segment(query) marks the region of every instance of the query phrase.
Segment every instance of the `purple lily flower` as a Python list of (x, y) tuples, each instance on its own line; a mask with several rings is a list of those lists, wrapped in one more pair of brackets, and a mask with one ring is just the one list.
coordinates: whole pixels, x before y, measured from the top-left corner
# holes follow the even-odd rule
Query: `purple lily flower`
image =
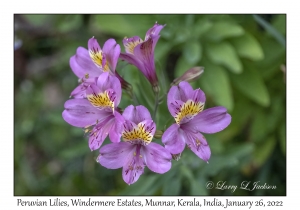
[(173, 154), (179, 154), (184, 150), (185, 144), (200, 158), (205, 161), (209, 160), (211, 153), (209, 146), (205, 138), (201, 133), (209, 133), (209, 134), (218, 132), (226, 128), (231, 123), (231, 117), (227, 112), (226, 108), (221, 106), (210, 108), (203, 111), (206, 98), (204, 92), (199, 89), (194, 90), (188, 82), (183, 81), (177, 86), (173, 86), (169, 91), (167, 100), (168, 108), (176, 123), (172, 124), (164, 133), (162, 137), (162, 141), (165, 145), (165, 148), (169, 150)]
[(157, 42), (160, 36), (159, 34), (161, 30), (165, 25), (160, 25), (155, 23), (153, 27), (148, 30), (145, 37), (144, 42), (140, 37), (136, 36), (129, 38), (124, 37), (123, 42), (125, 49), (126, 53), (121, 53), (120, 58), (137, 67), (144, 75), (149, 81), (153, 87), (154, 91), (159, 91), (158, 81), (156, 73), (154, 58), (154, 50)]
[(120, 50), (120, 45), (116, 43), (115, 39), (108, 39), (104, 44), (103, 49), (101, 49), (96, 39), (91, 37), (88, 42), (88, 46), (89, 50), (82, 47), (78, 47), (75, 55), (70, 58), (70, 66), (75, 75), (78, 77), (81, 84), (74, 89), (71, 93), (72, 98), (86, 98), (86, 93), (87, 87), (94, 83), (98, 76), (104, 72), (110, 72), (111, 75), (115, 75), (120, 81), (123, 88), (123, 84), (128, 86), (128, 84), (115, 70), (120, 53), (121, 49)]
[[(107, 72), (103, 72), (97, 79), (96, 83), (88, 86), (86, 90), (86, 98), (78, 98), (69, 100), (64, 104), (65, 109), (62, 114), (63, 119), (67, 122), (73, 126), (77, 127), (81, 127), (85, 129), (85, 131), (89, 133), (89, 146), (92, 151), (99, 148), (108, 134), (112, 142), (120, 142), (121, 133), (117, 133), (118, 120), (122, 120), (122, 116), (116, 110), (116, 108), (120, 102), (121, 96), (122, 91), (120, 81), (116, 77), (111, 75)], [(89, 128), (92, 127), (92, 130)]]
[(159, 144), (151, 142), (156, 129), (156, 125), (151, 118), (149, 111), (143, 106), (136, 106), (130, 105), (123, 111), (123, 121), (117, 121), (122, 125), (116, 129), (120, 129), (124, 142), (109, 144), (101, 147), (100, 154), (96, 160), (103, 166), (109, 169), (115, 169), (123, 167), (122, 175), (125, 182), (130, 185), (137, 181), (141, 174), (143, 174), (145, 165), (154, 172), (162, 174), (170, 170), (172, 157), (169, 151)]

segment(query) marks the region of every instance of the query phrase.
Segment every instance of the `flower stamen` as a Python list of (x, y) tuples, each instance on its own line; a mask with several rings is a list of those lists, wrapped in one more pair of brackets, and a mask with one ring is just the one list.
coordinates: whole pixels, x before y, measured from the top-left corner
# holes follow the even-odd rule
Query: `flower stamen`
[(87, 98), (91, 104), (95, 107), (100, 108), (104, 108), (108, 107), (114, 110), (114, 99), (116, 98), (112, 98), (107, 91), (102, 92), (104, 93), (94, 94), (87, 95)]
[(125, 40), (129, 42), (124, 43), (124, 46), (127, 52), (133, 54), (134, 54), (134, 48), (139, 44), (143, 42), (143, 40), (139, 38), (140, 39), (135, 40), (131, 39), (133, 40), (129, 40), (126, 36), (124, 39), (127, 39)]
[(93, 48), (92, 50), (89, 50), (89, 54), (93, 62), (98, 66), (102, 68), (104, 72), (108, 72), (109, 71), (109, 67), (106, 61), (103, 67), (103, 52), (101, 50)]
[(204, 103), (198, 102), (196, 102), (192, 100), (189, 100), (180, 106), (180, 110), (178, 107), (177, 110), (179, 112), (177, 112), (175, 117), (174, 118), (177, 124), (179, 125), (183, 120), (186, 122), (190, 120), (195, 116), (202, 111), (204, 107)]
[(149, 127), (148, 125), (145, 129), (145, 124), (141, 123), (139, 123), (136, 127), (131, 130), (127, 130), (125, 125), (124, 128), (125, 128), (122, 134), (123, 140), (126, 142), (136, 143), (140, 143), (144, 145), (148, 145), (152, 140), (153, 136), (151, 132), (155, 128), (151, 126)]

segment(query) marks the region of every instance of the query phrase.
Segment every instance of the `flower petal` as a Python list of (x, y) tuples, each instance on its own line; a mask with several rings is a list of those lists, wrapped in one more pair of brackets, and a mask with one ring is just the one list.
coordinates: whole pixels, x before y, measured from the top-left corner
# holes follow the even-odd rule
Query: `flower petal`
[(184, 81), (180, 82), (178, 86), (180, 97), (183, 102), (185, 102), (190, 99), (193, 99), (194, 91), (190, 84), (188, 82)]
[(227, 109), (225, 107), (220, 106), (207, 109), (203, 111), (193, 118), (191, 121), (184, 125), (184, 127), (188, 127), (193, 128), (200, 132), (207, 133), (215, 133), (220, 131), (224, 129), (230, 124), (231, 120), (231, 116), (227, 113)]
[(118, 143), (113, 143), (105, 145), (104, 146), (100, 148), (100, 154), (97, 159), (98, 162), (103, 166), (109, 169), (115, 169), (119, 168), (123, 166), (127, 160), (128, 156), (134, 152), (135, 148), (135, 146), (125, 142), (120, 142)]
[(97, 77), (103, 72), (94, 64), (89, 55), (88, 50), (82, 47), (78, 47), (75, 55), (70, 58), (70, 62), (69, 63), (71, 68), (74, 73), (78, 78), (93, 77)]
[(124, 126), (123, 128), (124, 119), (121, 114), (116, 111), (114, 113), (115, 121), (109, 133), (109, 137), (112, 142), (117, 143), (115, 142), (120, 142), (120, 140)]
[(122, 93), (121, 84), (118, 78), (114, 76), (109, 74), (108, 72), (104, 72), (99, 76), (97, 81), (97, 85), (99, 88), (101, 92), (103, 92), (109, 89), (112, 89), (115, 93), (115, 95), (114, 104), (116, 108), (119, 105), (121, 98)]
[(103, 48), (103, 52), (106, 56), (106, 58), (112, 72), (114, 73), (121, 50), (120, 45), (116, 43), (115, 39), (108, 39), (104, 44)]
[(167, 97), (167, 102), (170, 113), (172, 113), (172, 109), (170, 109), (170, 104), (174, 102), (175, 100), (180, 101), (181, 101), (180, 93), (179, 92), (178, 86), (172, 86), (169, 91)]
[(135, 66), (141, 71), (144, 73), (145, 72), (144, 67), (141, 61), (137, 59), (134, 55), (127, 53), (120, 53), (119, 59), (123, 60)]
[(134, 54), (134, 48), (139, 44), (143, 42), (143, 41), (140, 37), (136, 36), (129, 38), (124, 38), (123, 40), (123, 44), (125, 48), (125, 50), (127, 53)]
[(100, 148), (103, 142), (112, 128), (114, 124), (115, 120), (114, 116), (111, 114), (101, 122), (98, 122), (98, 123), (93, 129), (90, 134), (89, 141), (89, 147), (91, 150), (92, 151), (97, 149)]
[(101, 93), (101, 92), (100, 88), (96, 85), (95, 84), (91, 84), (88, 88), (87, 86), (86, 94), (89, 95), (93, 95), (93, 94), (97, 95)]
[(144, 165), (142, 156), (140, 152), (141, 152), (141, 145), (135, 145), (134, 147), (135, 149), (133, 153), (128, 153), (130, 154), (126, 157), (126, 161), (123, 167), (122, 173), (123, 179), (128, 185), (132, 184), (138, 180), (141, 174), (142, 175), (143, 174), (145, 165)]
[(207, 162), (209, 159), (211, 155), (211, 151), (209, 146), (204, 136), (200, 133), (198, 133), (186, 132), (186, 137), (187, 135), (186, 142), (189, 148), (200, 158)]
[(145, 72), (143, 72), (148, 79), (147, 75), (148, 76), (150, 76), (151, 73), (155, 73), (154, 56), (154, 47), (153, 49), (154, 42), (152, 38), (149, 38), (148, 40), (137, 45), (134, 49), (134, 54), (137, 58), (138, 59), (142, 61), (142, 62), (146, 67), (147, 71)]
[(178, 100), (174, 100), (173, 103), (172, 101), (168, 107), (170, 112), (173, 117), (175, 117), (178, 113), (179, 111), (180, 113), (181, 108), (184, 103), (182, 101)]
[(97, 109), (91, 105), (89, 101), (85, 99), (72, 99), (67, 101), (64, 105), (65, 109), (62, 114), (63, 119), (67, 122), (73, 126), (80, 127), (84, 127), (96, 124), (97, 120), (101, 120), (111, 114), (112, 113), (102, 111)]
[(149, 29), (146, 33), (145, 40), (146, 40), (151, 36), (155, 36), (159, 35), (160, 31), (166, 26), (164, 25), (160, 25), (156, 23), (155, 23), (153, 27)]
[(206, 99), (205, 93), (200, 89), (197, 89), (193, 91), (193, 95), (192, 99), (194, 102), (198, 102), (205, 103)]
[(184, 149), (185, 145), (185, 134), (183, 130), (181, 129), (179, 125), (175, 123), (176, 124), (171, 125), (164, 133), (162, 137), (162, 141), (165, 145), (165, 148), (171, 152), (173, 154), (177, 154), (181, 153)]
[(198, 97), (202, 99), (203, 100), (202, 92), (204, 94), (201, 90), (196, 90), (194, 91), (190, 84), (187, 82), (183, 81), (181, 82), (180, 82), (178, 86), (172, 86), (169, 91), (168, 94), (168, 100), (167, 98), (168, 107), (173, 101), (178, 100), (184, 102), (188, 101), (190, 99), (195, 100), (193, 99)]
[(148, 168), (154, 172), (159, 173), (164, 173), (170, 170), (171, 166), (171, 161), (172, 157), (169, 151), (162, 146), (156, 143), (151, 143), (148, 145), (143, 147), (142, 150), (143, 151), (142, 154), (144, 158), (144, 161)]
[(70, 96), (74, 98), (86, 98), (86, 90), (88, 86), (86, 83), (83, 83), (79, 85), (71, 92)]
[(152, 119), (150, 113), (147, 108), (141, 105), (134, 107), (133, 105), (129, 105), (131, 106), (126, 107), (122, 115), (123, 115), (124, 119), (135, 123), (136, 124), (137, 124), (145, 120), (150, 120)]
[(90, 40), (89, 38), (88, 45), (89, 53), (90, 57), (93, 62), (97, 67), (101, 68), (102, 71), (107, 72), (110, 70), (108, 64), (107, 66), (106, 58), (105, 54), (102, 51), (100, 46), (97, 41), (93, 36)]

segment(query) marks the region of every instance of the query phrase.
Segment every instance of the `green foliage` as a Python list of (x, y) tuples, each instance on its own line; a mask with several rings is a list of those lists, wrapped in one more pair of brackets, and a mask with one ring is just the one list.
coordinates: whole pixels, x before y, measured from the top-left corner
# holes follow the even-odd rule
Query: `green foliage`
[[(286, 50), (285, 46), (286, 26), (286, 15), (112, 15), (15, 15), (16, 27), (15, 33), (23, 44), (20, 49), (15, 50), (14, 91), (14, 191), (15, 195), (240, 195), (286, 195), (286, 87), (285, 80)], [(171, 170), (164, 174), (156, 174), (147, 169), (137, 182), (129, 186), (122, 180), (122, 169), (110, 170), (103, 167), (95, 161), (99, 151), (90, 151), (83, 130), (71, 126), (63, 120), (61, 114), (70, 93), (77, 85), (77, 79), (70, 69), (69, 60), (79, 46), (87, 47), (87, 40), (94, 35), (101, 45), (109, 38), (115, 38), (124, 52), (122, 41), (124, 37), (138, 36), (144, 39), (147, 30), (156, 22), (166, 25), (156, 46), (155, 53), (156, 68), (161, 90), (160, 95), (161, 101), (156, 119), (157, 129), (165, 130), (174, 120), (169, 113), (166, 103), (166, 95), (172, 81), (194, 66), (204, 66), (204, 72), (198, 80), (191, 83), (194, 88), (202, 88), (206, 95), (205, 108), (224, 105), (232, 117), (232, 122), (226, 129), (216, 134), (205, 135), (211, 150), (211, 157), (208, 164), (201, 160), (193, 152), (186, 148), (178, 161), (173, 160)], [(117, 67), (119, 74), (132, 84), (137, 101), (124, 92), (119, 106), (123, 109), (130, 104), (142, 104), (152, 112), (154, 108), (154, 95), (150, 84), (141, 73), (133, 66), (120, 61)], [(229, 184), (239, 185), (244, 180), (265, 182), (277, 186), (277, 190), (246, 191), (240, 190), (233, 192), (227, 190), (206, 189), (206, 181), (216, 182), (224, 180)], [(152, 140), (161, 144), (161, 139)], [(109, 143), (108, 138), (103, 144)]]

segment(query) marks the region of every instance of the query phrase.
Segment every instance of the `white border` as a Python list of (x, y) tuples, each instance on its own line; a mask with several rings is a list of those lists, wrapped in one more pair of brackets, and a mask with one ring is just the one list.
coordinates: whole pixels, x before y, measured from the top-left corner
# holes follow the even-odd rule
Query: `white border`
[[(195, 13), (199, 14), (206, 13), (246, 13), (250, 14), (259, 13), (287, 13), (287, 102), (287, 171), (287, 197), (264, 197), (263, 200), (283, 200), (285, 207), (297, 205), (298, 195), (298, 182), (296, 175), (299, 170), (298, 162), (299, 140), (297, 130), (299, 127), (299, 88), (299, 37), (299, 14), (296, 3), (291, 2), (254, 0), (250, 1), (217, 1), (213, 0), (209, 1), (190, 1), (188, 0), (175, 2), (153, 0), (149, 1), (86, 1), (82, 2), (68, 1), (46, 1), (40, 2), (28, 0), (26, 1), (12, 1), (5, 4), (1, 2), (1, 42), (2, 80), (1, 84), (2, 96), (2, 105), (1, 109), (2, 123), (1, 129), (2, 137), (2, 149), (0, 161), (1, 166), (1, 194), (0, 205), (1, 209), (9, 209), (1, 207), (16, 207), (16, 200), (23, 197), (13, 197), (13, 163), (14, 159), (13, 154), (13, 115), (13, 53), (13, 14), (18, 13), (125, 13), (176, 13), (180, 14), (189, 13)], [(217, 197), (217, 199), (253, 200), (258, 200), (260, 197)], [(178, 197), (154, 197), (154, 199), (169, 200), (176, 200)], [(96, 197), (102, 200), (114, 200), (119, 197)], [(130, 199), (144, 200), (146, 197), (127, 197)], [(35, 197), (24, 197), (29, 200), (35, 200)], [(47, 199), (55, 197), (41, 197), (40, 199)], [(58, 197), (65, 199), (71, 199), (71, 197)], [(188, 200), (194, 197), (184, 197)], [(102, 210), (107, 208), (100, 207)], [(212, 199), (211, 196), (206, 199)], [(207, 197), (199, 197), (203, 199)], [(133, 207), (125, 207), (129, 209)]]

